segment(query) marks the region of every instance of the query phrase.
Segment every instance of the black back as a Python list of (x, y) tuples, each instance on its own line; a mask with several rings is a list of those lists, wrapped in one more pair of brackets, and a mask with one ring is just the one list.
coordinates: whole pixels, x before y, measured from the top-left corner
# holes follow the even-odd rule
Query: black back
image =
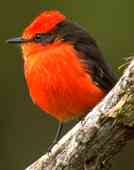
[(63, 21), (62, 23), (58, 24), (55, 30), (54, 29), (54, 34), (58, 34), (64, 41), (67, 41), (74, 45), (74, 47), (80, 54), (79, 56), (86, 61), (89, 71), (92, 75), (93, 80), (95, 81), (97, 85), (102, 87), (105, 91), (109, 91), (115, 84), (117, 80), (116, 76), (113, 72), (111, 66), (107, 64), (104, 60), (100, 51), (95, 41), (89, 34), (85, 29), (76, 23), (74, 23), (70, 21)]

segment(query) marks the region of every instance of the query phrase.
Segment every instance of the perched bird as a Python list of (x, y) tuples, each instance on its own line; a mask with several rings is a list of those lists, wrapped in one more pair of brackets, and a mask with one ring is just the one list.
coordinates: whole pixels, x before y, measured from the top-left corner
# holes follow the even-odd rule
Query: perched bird
[(60, 135), (64, 122), (77, 118), (79, 118), (83, 116), (97, 104), (109, 91), (116, 83), (116, 77), (111, 68), (105, 61), (95, 41), (84, 28), (80, 26), (80, 25), (69, 20), (58, 10), (49, 10), (44, 12), (43, 12), (33, 20), (33, 21), (30, 25), (26, 27), (21, 37), (13, 38), (6, 41), (9, 43), (20, 43), (22, 50), (23, 57), (24, 61), (24, 71), (25, 77), (29, 91), (31, 97), (34, 103), (39, 106), (42, 110), (46, 112), (55, 118), (59, 121), (59, 127), (55, 138), (54, 143), (56, 143)]

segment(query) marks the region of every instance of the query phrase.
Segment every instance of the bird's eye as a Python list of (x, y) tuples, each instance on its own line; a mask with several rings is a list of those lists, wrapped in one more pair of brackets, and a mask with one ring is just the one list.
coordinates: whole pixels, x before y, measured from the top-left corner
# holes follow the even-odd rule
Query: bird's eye
[(55, 35), (51, 33), (38, 33), (33, 37), (33, 41), (36, 43), (49, 43), (53, 42), (54, 38), (55, 40)]
[(45, 39), (45, 34), (43, 33), (38, 33), (33, 37), (33, 41), (37, 43), (40, 43), (44, 41)]

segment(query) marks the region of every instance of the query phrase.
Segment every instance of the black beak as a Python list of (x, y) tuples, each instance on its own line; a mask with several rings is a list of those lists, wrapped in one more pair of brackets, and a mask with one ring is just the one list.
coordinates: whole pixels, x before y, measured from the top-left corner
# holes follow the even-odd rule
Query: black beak
[(23, 37), (14, 37), (16, 38), (11, 38), (5, 41), (8, 43), (18, 44), (23, 43), (31, 42), (31, 40), (22, 38)]

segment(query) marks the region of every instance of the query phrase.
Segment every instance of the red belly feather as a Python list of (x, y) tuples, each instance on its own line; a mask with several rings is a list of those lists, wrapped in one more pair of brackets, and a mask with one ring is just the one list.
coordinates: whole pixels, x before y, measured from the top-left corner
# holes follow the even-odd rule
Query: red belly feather
[(86, 72), (86, 68), (83, 63), (78, 56), (78, 55), (71, 45), (62, 43), (62, 45), (55, 46), (46, 48), (37, 53), (30, 56), (25, 64), (25, 75), (31, 96), (33, 101), (44, 111), (48, 113), (62, 122), (65, 121), (82, 116), (86, 112), (97, 104), (104, 96), (104, 92), (100, 88), (96, 86), (89, 74)]

